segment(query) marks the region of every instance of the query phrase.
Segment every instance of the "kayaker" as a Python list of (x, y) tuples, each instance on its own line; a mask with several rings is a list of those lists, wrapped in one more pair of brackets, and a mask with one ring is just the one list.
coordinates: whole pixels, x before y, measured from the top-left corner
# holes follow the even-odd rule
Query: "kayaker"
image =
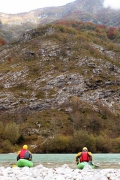
[(18, 153), (17, 157), (17, 161), (20, 159), (26, 159), (30, 161), (32, 160), (32, 153), (28, 150), (28, 146), (27, 145), (23, 145), (23, 147)]
[(75, 161), (76, 159), (76, 164), (79, 164), (81, 162), (89, 162), (89, 164), (92, 164), (92, 153), (87, 151), (89, 150), (85, 147), (83, 147), (82, 152), (79, 152), (76, 156)]

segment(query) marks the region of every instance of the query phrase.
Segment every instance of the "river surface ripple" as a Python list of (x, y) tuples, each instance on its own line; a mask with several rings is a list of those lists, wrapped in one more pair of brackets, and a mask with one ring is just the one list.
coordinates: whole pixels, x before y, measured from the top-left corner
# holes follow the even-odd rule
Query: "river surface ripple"
[[(76, 169), (76, 167), (75, 158), (76, 154), (33, 154), (33, 160), (34, 166), (41, 164), (46, 167), (49, 168), (54, 168), (59, 167), (65, 164), (66, 164), (71, 168)], [(109, 154), (93, 154), (94, 159), (93, 160), (95, 164), (99, 165), (98, 169), (104, 169), (108, 168), (113, 169), (120, 169), (120, 154), (111, 154), (107, 153)], [(0, 166), (8, 167), (12, 167), (15, 163), (16, 165), (16, 159), (17, 153), (11, 153), (9, 154), (0, 154)]]

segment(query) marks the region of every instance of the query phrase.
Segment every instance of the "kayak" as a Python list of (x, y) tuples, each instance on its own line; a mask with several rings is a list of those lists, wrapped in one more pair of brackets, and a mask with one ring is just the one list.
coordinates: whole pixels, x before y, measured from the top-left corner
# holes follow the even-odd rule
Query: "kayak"
[(29, 167), (33, 167), (33, 162), (25, 159), (19, 159), (17, 162), (17, 166), (20, 167), (25, 167), (25, 166)]
[(82, 162), (78, 164), (77, 167), (79, 169), (83, 169), (84, 167), (89, 165), (93, 170), (95, 167), (93, 164), (89, 164), (88, 162)]

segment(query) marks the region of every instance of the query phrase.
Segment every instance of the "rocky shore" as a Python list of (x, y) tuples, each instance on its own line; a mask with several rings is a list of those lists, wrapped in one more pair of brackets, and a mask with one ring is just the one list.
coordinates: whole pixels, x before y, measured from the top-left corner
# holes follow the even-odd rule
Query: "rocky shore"
[(72, 169), (66, 164), (63, 165), (63, 166), (55, 168), (47, 168), (45, 167), (41, 164), (38, 165), (32, 168), (26, 167), (21, 168), (17, 167), (10, 167), (4, 168), (6, 167), (0, 167), (0, 180), (120, 180), (120, 169), (91, 169), (89, 166), (87, 167), (82, 170), (76, 169)]

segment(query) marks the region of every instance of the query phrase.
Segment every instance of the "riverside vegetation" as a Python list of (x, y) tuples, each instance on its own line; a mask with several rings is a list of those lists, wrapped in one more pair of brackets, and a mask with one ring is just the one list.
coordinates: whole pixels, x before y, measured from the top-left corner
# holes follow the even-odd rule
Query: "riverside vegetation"
[(39, 27), (39, 28), (26, 32), (18, 41), (7, 44), (1, 38), (0, 53), (0, 139), (0, 153), (16, 152), (24, 143), (28, 145), (30, 150), (35, 153), (75, 153), (81, 150), (83, 146), (87, 146), (90, 151), (108, 153), (108, 152), (119, 153), (120, 145), (120, 99), (119, 101), (120, 93), (120, 33), (119, 29), (95, 24), (71, 21), (57, 21), (56, 23)]

